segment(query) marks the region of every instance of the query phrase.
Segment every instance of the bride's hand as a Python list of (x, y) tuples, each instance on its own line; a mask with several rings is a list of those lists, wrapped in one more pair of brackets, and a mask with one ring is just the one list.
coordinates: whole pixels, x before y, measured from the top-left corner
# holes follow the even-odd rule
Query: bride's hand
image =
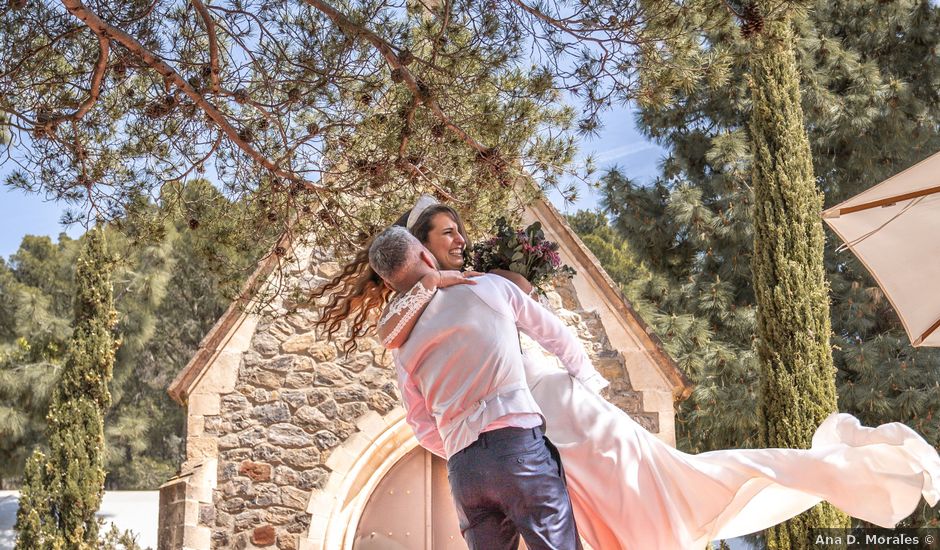
[(532, 284), (524, 277), (520, 274), (515, 272), (503, 269), (494, 269), (489, 272), (498, 275), (512, 282), (524, 292), (530, 296), (534, 288)]
[(477, 283), (471, 279), (484, 274), (474, 271), (468, 271), (462, 272), (454, 270), (446, 270), (437, 272), (438, 279), (437, 282), (437, 288), (444, 288), (461, 284), (467, 284), (474, 285)]

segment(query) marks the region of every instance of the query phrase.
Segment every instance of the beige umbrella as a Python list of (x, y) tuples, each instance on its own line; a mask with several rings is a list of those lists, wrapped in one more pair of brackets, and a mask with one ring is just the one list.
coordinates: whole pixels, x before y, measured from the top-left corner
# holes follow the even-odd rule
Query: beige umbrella
[(897, 312), (913, 346), (940, 346), (940, 152), (921, 162), (850, 199), (823, 212), (824, 221), (845, 241), (844, 247), (853, 251), (872, 274)]

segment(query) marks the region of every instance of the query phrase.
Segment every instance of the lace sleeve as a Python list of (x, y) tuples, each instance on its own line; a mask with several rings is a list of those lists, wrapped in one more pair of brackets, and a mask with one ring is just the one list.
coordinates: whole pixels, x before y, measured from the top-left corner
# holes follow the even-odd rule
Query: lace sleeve
[[(436, 287), (426, 288), (422, 282), (418, 282), (411, 289), (395, 298), (389, 305), (381, 317), (378, 324), (378, 334), (385, 348), (393, 349), (399, 347), (403, 343), (417, 319), (420, 313), (437, 291)], [(404, 338), (400, 342), (395, 339), (404, 332)]]

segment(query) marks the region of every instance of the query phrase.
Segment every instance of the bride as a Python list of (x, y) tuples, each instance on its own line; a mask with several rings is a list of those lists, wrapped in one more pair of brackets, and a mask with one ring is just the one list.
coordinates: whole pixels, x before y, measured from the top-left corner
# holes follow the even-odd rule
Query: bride
[[(914, 510), (922, 496), (933, 506), (940, 496), (933, 480), (940, 479), (940, 458), (934, 448), (907, 426), (896, 422), (869, 429), (847, 414), (832, 414), (817, 429), (810, 449), (740, 449), (715, 451), (692, 455), (673, 449), (636, 423), (630, 416), (578, 382), (541, 353), (535, 344), (527, 341), (524, 346), (527, 382), (546, 419), (546, 435), (561, 453), (579, 532), (594, 550), (639, 549), (702, 549), (709, 541), (754, 533), (786, 520), (825, 500), (850, 515), (883, 527), (892, 527)], [(437, 259), (442, 269), (460, 270), (468, 240), (456, 212), (425, 197), (398, 224), (407, 226)], [(331, 299), (320, 322), (336, 331), (340, 321), (358, 309), (353, 329), (362, 331), (368, 308), (383, 302), (388, 295), (361, 255), (326, 287), (348, 289)], [(437, 290), (433, 282), (424, 281), (393, 299), (379, 321), (378, 335), (391, 350), (402, 344)], [(447, 270), (440, 286), (462, 283), (464, 274)], [(530, 293), (531, 285), (516, 273), (498, 272)], [(368, 298), (370, 294), (383, 293), (381, 298)]]

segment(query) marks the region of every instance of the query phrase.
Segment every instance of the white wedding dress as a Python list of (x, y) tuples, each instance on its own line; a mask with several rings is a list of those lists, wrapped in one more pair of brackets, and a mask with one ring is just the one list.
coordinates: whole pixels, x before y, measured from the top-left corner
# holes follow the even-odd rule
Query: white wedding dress
[(897, 422), (873, 428), (862, 427), (856, 418), (847, 414), (832, 414), (816, 429), (811, 449), (737, 449), (689, 454), (674, 449), (640, 426), (626, 413), (590, 391), (563, 371), (554, 358), (545, 357), (533, 342), (525, 344), (527, 377), (533, 393), (547, 420), (546, 435), (560, 450), (580, 534), (594, 550), (702, 550), (709, 541), (753, 533), (784, 521), (825, 500), (851, 516), (889, 528), (913, 512), (922, 495), (931, 506), (937, 502), (940, 459), (935, 449), (909, 427)]
[[(529, 337), (521, 336), (527, 381), (546, 420), (546, 434), (561, 454), (579, 532), (593, 550), (702, 550), (708, 542), (757, 532), (793, 517), (825, 500), (849, 515), (889, 529), (914, 511), (922, 496), (933, 507), (940, 497), (940, 459), (936, 450), (914, 431), (902, 423), (888, 423), (875, 428), (863, 427), (854, 416), (834, 412), (816, 429), (810, 449), (729, 449), (689, 455), (671, 447), (637, 424), (630, 416), (571, 377), (553, 356), (549, 358)], [(384, 323), (401, 314), (386, 344), (401, 330), (407, 339), (406, 321), (418, 314), (434, 292), (417, 286), (380, 321)]]

